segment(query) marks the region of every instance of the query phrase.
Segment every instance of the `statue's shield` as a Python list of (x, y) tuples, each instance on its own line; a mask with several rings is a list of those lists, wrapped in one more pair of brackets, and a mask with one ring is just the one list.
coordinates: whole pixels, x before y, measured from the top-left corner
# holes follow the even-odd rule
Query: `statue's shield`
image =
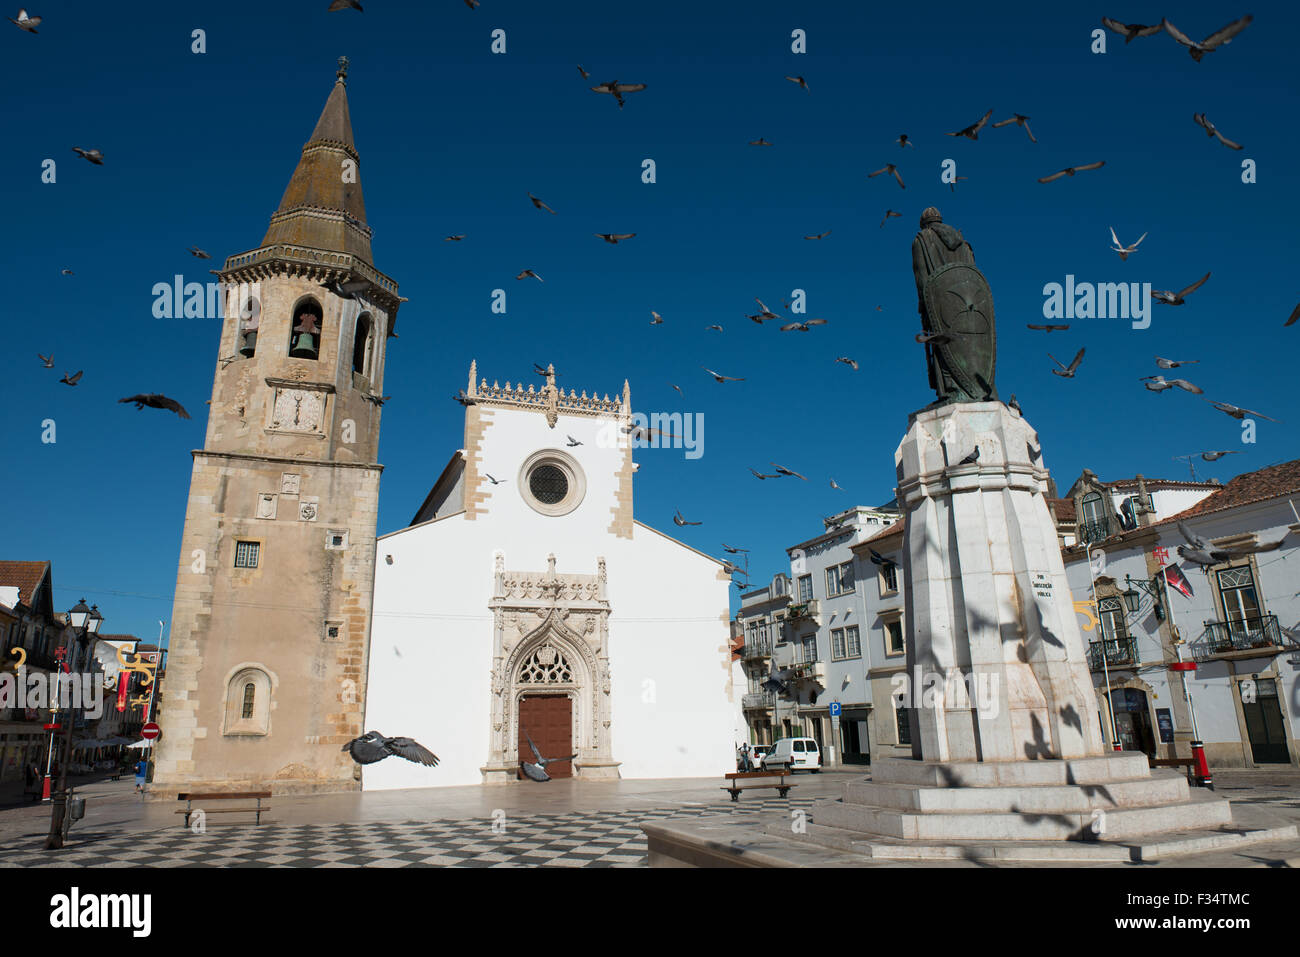
[(926, 331), (951, 335), (951, 340), (931, 343), (938, 355), (942, 366), (965, 392), (973, 397), (984, 397), (993, 391), (996, 351), (994, 308), (989, 284), (981, 272), (971, 263), (950, 263), (936, 270), (927, 280), (923, 290), (923, 297), (932, 329)]

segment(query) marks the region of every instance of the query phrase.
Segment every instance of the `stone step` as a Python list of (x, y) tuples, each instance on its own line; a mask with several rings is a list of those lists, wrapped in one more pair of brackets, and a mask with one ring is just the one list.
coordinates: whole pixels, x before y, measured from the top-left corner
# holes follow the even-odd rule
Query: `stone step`
[(1125, 780), (1139, 780), (1152, 776), (1146, 755), (1140, 752), (1113, 752), (1102, 756), (1076, 759), (991, 762), (945, 762), (919, 761), (903, 758), (881, 758), (872, 763), (871, 781), (875, 783), (915, 786), (979, 788), (984, 787), (1019, 787), (1045, 785), (1103, 784)]
[(1048, 813), (1024, 810), (1007, 812), (962, 811), (907, 811), (872, 805), (826, 802), (813, 805), (812, 816), (817, 824), (896, 839), (916, 841), (1046, 841), (1083, 840), (1099, 834), (1110, 840), (1122, 840), (1185, 828), (1213, 827), (1231, 823), (1231, 805), (1211, 794), (1192, 794), (1184, 802), (1152, 806), (1078, 812)]
[(1185, 776), (1167, 773), (1143, 779), (1091, 785), (1055, 786), (954, 788), (948, 787), (923, 787), (865, 782), (845, 785), (843, 804), (848, 805), (864, 805), (909, 811), (1072, 813), (1090, 813), (1095, 808), (1110, 809), (1183, 803), (1188, 800), (1189, 791)]

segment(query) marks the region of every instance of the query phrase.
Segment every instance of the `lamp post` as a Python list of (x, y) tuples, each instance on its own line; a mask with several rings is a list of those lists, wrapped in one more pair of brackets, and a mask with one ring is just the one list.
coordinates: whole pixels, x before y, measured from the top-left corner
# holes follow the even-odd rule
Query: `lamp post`
[[(72, 719), (72, 710), (69, 706), (67, 716), (63, 718), (61, 755), (58, 786), (53, 795), (51, 826), (44, 847), (48, 849), (59, 849), (63, 848), (64, 824), (68, 799), (67, 783), (68, 767), (71, 755)], [(83, 597), (68, 613), (69, 623), (85, 638), (97, 633), (103, 618), (96, 606), (86, 608)], [(71, 670), (68, 661), (68, 632), (65, 628), (61, 645), (62, 656), (58, 689), (56, 693), (56, 712), (61, 694), (63, 669)]]
[(1089, 568), (1090, 580), (1092, 588), (1092, 601), (1097, 614), (1096, 619), (1097, 623), (1096, 627), (1101, 631), (1101, 654), (1106, 692), (1106, 696), (1112, 739), (1112, 747), (1114, 751), (1121, 751), (1122, 747), (1118, 736), (1114, 713), (1112, 690), (1109, 683), (1108, 662), (1106, 651), (1106, 636), (1100, 613), (1099, 600), (1097, 595), (1095, 577), (1090, 552), (1092, 542), (1090, 539), (1085, 548), (1086, 560)]

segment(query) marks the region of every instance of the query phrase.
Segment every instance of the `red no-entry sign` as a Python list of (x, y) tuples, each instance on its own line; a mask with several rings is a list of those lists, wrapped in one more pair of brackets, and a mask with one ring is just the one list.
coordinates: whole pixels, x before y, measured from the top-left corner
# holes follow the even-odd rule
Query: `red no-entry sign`
[(145, 740), (152, 741), (160, 737), (161, 731), (158, 723), (150, 722), (143, 725), (141, 731), (141, 735)]

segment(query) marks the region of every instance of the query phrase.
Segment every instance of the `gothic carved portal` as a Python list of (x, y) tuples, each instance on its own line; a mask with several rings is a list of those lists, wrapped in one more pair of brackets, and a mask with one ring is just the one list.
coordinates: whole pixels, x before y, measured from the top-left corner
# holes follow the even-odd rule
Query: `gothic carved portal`
[(490, 605), (494, 620), (490, 753), (487, 765), (482, 769), (485, 782), (502, 782), (516, 779), (520, 703), (527, 694), (564, 695), (572, 701), (572, 744), (579, 757), (574, 762), (574, 775), (579, 778), (617, 777), (618, 762), (613, 761), (610, 740), (611, 713), (608, 644), (608, 606), (604, 558), (598, 559), (596, 575), (557, 574), (555, 555), (549, 555), (546, 572), (507, 572), (503, 553), (495, 557), (495, 581)]

